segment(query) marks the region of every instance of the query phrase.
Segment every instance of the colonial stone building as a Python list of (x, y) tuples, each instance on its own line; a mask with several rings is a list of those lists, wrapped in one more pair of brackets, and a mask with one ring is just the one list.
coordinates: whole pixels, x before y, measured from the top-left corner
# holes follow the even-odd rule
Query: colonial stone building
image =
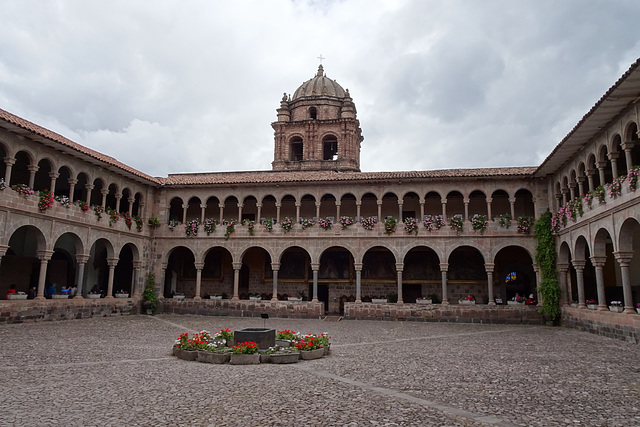
[[(640, 209), (633, 179), (625, 179), (640, 159), (638, 136), (640, 85), (639, 61), (635, 63), (601, 98), (540, 166), (395, 172), (360, 172), (360, 147), (364, 142), (354, 102), (348, 90), (326, 77), (321, 65), (315, 76), (281, 99), (274, 124), (274, 157), (271, 171), (171, 174), (157, 179), (0, 109), (0, 177), (4, 177), (0, 199), (0, 291), (3, 295), (13, 283), (20, 292), (35, 286), (40, 299), (49, 285), (76, 285), (84, 297), (93, 289), (111, 297), (121, 289), (139, 296), (146, 273), (155, 272), (161, 297), (181, 293), (194, 300), (224, 294), (232, 301), (246, 301), (253, 295), (275, 304), (299, 293), (309, 300), (312, 314), (356, 312), (374, 298), (386, 298), (404, 311), (426, 296), (452, 306), (471, 294), (478, 304), (494, 305), (520, 295), (536, 294), (539, 273), (534, 261), (536, 242), (530, 225), (548, 209), (556, 213), (560, 278), (563, 289), (563, 305), (575, 300), (582, 309), (586, 301), (594, 298), (603, 312), (611, 300), (621, 300), (626, 313), (635, 313), (635, 303), (640, 302), (640, 257), (636, 255), (640, 239)], [(50, 191), (58, 199), (50, 206), (40, 191)]]

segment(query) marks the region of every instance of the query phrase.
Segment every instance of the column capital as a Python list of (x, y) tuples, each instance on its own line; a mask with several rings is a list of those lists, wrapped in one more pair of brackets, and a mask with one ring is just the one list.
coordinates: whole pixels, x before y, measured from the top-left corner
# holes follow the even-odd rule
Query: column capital
[(242, 262), (233, 262), (232, 265), (233, 269), (236, 270), (240, 270), (242, 266)]
[(9, 248), (9, 246), (7, 245), (0, 245), (0, 257), (4, 256)]
[(107, 263), (109, 267), (115, 267), (117, 264), (119, 260), (119, 258), (107, 258)]
[(89, 255), (87, 254), (77, 254), (76, 256), (76, 260), (78, 264), (84, 264), (88, 261), (89, 257)]
[(494, 271), (495, 264), (493, 263), (485, 263), (485, 270), (488, 274), (489, 273)]
[(312, 269), (312, 271), (318, 271), (320, 266), (320, 263), (311, 263), (310, 265)]
[(591, 256), (590, 259), (594, 267), (602, 267), (604, 266), (606, 261), (606, 257), (602, 256)]
[(271, 265), (272, 270), (274, 271), (278, 271), (280, 266), (280, 263), (276, 262), (272, 262)]
[(55, 251), (47, 250), (39, 250), (41, 251), (37, 251), (37, 257), (42, 261), (49, 261), (51, 258), (54, 252)]
[(57, 179), (60, 175), (59, 173), (55, 172), (50, 172), (49, 175), (49, 177), (53, 179)]
[(197, 271), (198, 270), (202, 270), (204, 266), (204, 262), (195, 262), (194, 265)]
[(570, 263), (557, 263), (557, 267), (558, 271), (562, 273), (566, 273), (568, 271)]
[(189, 209), (188, 208), (188, 204), (183, 204), (182, 206), (183, 210)]
[[(92, 184), (85, 184), (85, 189), (90, 190), (92, 190), (96, 187)], [(107, 191), (108, 193), (108, 190)]]
[[(341, 201), (337, 200), (335, 202), (335, 206), (341, 206)], [(317, 205), (319, 205), (318, 203)]]
[(100, 190), (100, 193), (104, 196), (108, 195), (109, 194), (109, 190), (108, 189), (104, 189), (104, 188)]
[(33, 172), (37, 172), (39, 170), (39, 166), (35, 165), (28, 165), (27, 167), (28, 171)]
[(363, 263), (354, 263), (353, 266), (354, 264), (354, 269), (357, 271), (361, 271), (363, 266)]
[(442, 198), (441, 200), (441, 204), (447, 204), (447, 200), (446, 198)]
[(395, 264), (397, 272), (402, 272), (404, 267), (404, 263), (397, 263)]
[(614, 251), (613, 254), (616, 260), (621, 265), (625, 264), (628, 265), (631, 261), (633, 257), (633, 251)]
[(583, 260), (575, 259), (571, 261), (571, 263), (576, 270), (583, 270), (586, 264), (586, 260), (582, 259)]
[(441, 272), (447, 272), (448, 270), (448, 263), (442, 263), (438, 264), (440, 265)]
[(139, 260), (137, 261), (133, 261), (133, 265), (134, 269), (140, 269), (142, 266), (143, 262)]
[(16, 159), (14, 158), (9, 157), (5, 157), (3, 158), (5, 165), (10, 166), (14, 165), (16, 163)]

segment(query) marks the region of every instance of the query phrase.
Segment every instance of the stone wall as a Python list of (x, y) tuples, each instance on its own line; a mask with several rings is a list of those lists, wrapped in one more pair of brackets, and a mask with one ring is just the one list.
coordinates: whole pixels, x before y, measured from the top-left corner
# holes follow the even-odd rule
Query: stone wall
[(522, 306), (492, 306), (479, 304), (473, 305), (465, 305), (451, 304), (447, 305), (437, 304), (399, 304), (345, 303), (344, 319), (377, 320), (426, 321), (435, 322), (480, 323), (507, 324), (543, 324), (543, 320), (536, 307)]
[(139, 313), (139, 300), (135, 298), (119, 299), (83, 299), (73, 298), (75, 299), (48, 300), (0, 301), (0, 324), (42, 321), (67, 320), (84, 318), (126, 315)]
[(640, 343), (640, 315), (636, 314), (615, 313), (608, 311), (600, 311), (568, 307), (563, 307), (561, 324), (563, 326), (599, 335), (622, 340), (634, 343)]
[(199, 300), (189, 299), (174, 299), (166, 298), (159, 300), (158, 309), (158, 313), (183, 314), (218, 316), (259, 317), (262, 313), (266, 313), (273, 317), (290, 318), (318, 318), (324, 316), (324, 303), (320, 302), (315, 303), (310, 301), (299, 302), (281, 301), (261, 301), (239, 300), (235, 301), (228, 299), (219, 300), (203, 299)]

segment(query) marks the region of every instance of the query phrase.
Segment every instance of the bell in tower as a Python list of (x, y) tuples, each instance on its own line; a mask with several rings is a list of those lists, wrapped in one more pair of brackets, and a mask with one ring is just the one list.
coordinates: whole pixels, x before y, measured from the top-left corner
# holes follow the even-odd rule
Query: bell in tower
[(326, 77), (321, 64), (315, 76), (301, 85), (294, 93), (292, 97), (284, 94), (277, 112), (277, 121), (272, 124), (275, 142), (273, 170), (313, 170), (360, 171), (360, 145), (363, 139), (355, 107), (348, 90), (344, 90), (337, 82)]

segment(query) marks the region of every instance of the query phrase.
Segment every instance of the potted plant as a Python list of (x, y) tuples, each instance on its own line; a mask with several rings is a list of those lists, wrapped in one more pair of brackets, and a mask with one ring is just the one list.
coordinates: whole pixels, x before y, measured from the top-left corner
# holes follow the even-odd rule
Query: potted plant
[(152, 314), (156, 312), (157, 306), (157, 296), (155, 292), (155, 276), (152, 272), (147, 275), (147, 280), (145, 286), (142, 297), (142, 306), (147, 314)]
[(153, 216), (148, 219), (148, 225), (152, 227), (156, 227), (160, 225), (160, 222), (158, 218), (154, 216)]
[(463, 221), (462, 216), (458, 215), (455, 215), (449, 219), (449, 224), (450, 228), (456, 232), (456, 234), (459, 234), (463, 229)]
[(320, 358), (324, 356), (324, 349), (321, 342), (316, 335), (305, 335), (303, 339), (295, 343), (295, 347), (300, 351), (300, 357), (305, 360), (311, 360)]
[(118, 298), (127, 298), (129, 297), (129, 293), (125, 290), (120, 290), (116, 292), (115, 297)]
[(391, 217), (389, 217), (385, 219), (384, 228), (384, 232), (386, 235), (390, 235), (394, 233), (396, 228), (397, 222), (396, 218)]
[(190, 339), (188, 333), (184, 333), (179, 336), (174, 343), (173, 350), (173, 354), (177, 357), (184, 360), (192, 361), (196, 360), (197, 356), (197, 339)]
[(280, 347), (291, 347), (292, 343), (301, 339), (302, 337), (300, 334), (292, 330), (284, 329), (286, 330), (276, 331), (276, 335), (275, 339), (276, 341), (276, 345)]
[(387, 303), (388, 301), (389, 300), (385, 297), (381, 297), (383, 296), (379, 297), (372, 297), (370, 302), (378, 304)]
[(609, 306), (609, 310), (613, 312), (621, 313), (624, 309), (622, 301), (611, 301)]
[(587, 308), (593, 310), (597, 310), (598, 306), (598, 302), (594, 299), (588, 299), (587, 301), (586, 299), (586, 304)]
[(578, 301), (574, 300), (573, 299), (570, 303), (570, 306), (574, 308), (577, 308), (579, 304)]
[(295, 347), (287, 346), (289, 347), (281, 347), (277, 346), (275, 347), (271, 347), (265, 352), (268, 357), (268, 362), (275, 364), (284, 364), (297, 363), (300, 358), (300, 351)]
[(304, 292), (300, 292), (295, 295), (289, 295), (288, 297), (288, 301), (302, 301), (306, 299), (305, 294)]
[(432, 304), (432, 299), (426, 296), (422, 296), (424, 297), (419, 297), (416, 299), (416, 303), (421, 304)]
[(249, 295), (249, 299), (252, 301), (260, 301), (261, 299), (261, 295), (257, 293)]
[(258, 344), (254, 342), (250, 341), (245, 341), (247, 342), (238, 343), (232, 347), (232, 353), (230, 359), (230, 363), (233, 365), (237, 365), (258, 364), (260, 361), (260, 354), (258, 354)]
[(476, 231), (480, 231), (481, 235), (485, 231), (488, 225), (488, 221), (486, 215), (477, 214), (473, 216), (471, 221), (473, 230)]
[(227, 347), (231, 347), (233, 344), (234, 335), (232, 331), (231, 330), (227, 328), (223, 328), (218, 332), (214, 335), (213, 339), (216, 341), (223, 341), (224, 343)]
[(441, 215), (425, 215), (424, 217), (423, 224), (426, 229), (430, 232), (439, 229), (445, 225), (445, 221)]
[(459, 300), (459, 304), (466, 305), (474, 305), (476, 302), (476, 300), (474, 296), (472, 295), (468, 295), (465, 299)]
[(406, 234), (413, 234), (417, 235), (418, 233), (418, 223), (416, 219), (411, 217), (409, 217), (404, 220), (404, 229)]
[(180, 300), (185, 299), (185, 294), (182, 292), (174, 292), (172, 296), (172, 299), (178, 299)]

